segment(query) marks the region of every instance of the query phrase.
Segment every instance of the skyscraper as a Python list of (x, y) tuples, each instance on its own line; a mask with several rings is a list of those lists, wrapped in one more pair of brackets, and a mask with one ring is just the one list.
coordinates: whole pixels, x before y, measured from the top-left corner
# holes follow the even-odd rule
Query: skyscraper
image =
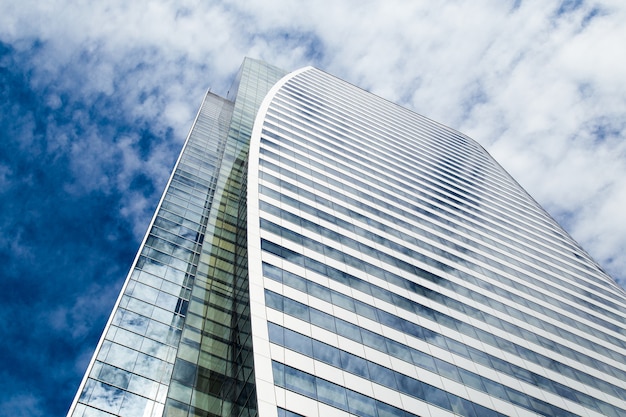
[(576, 416), (626, 416), (626, 294), (534, 200), (472, 139), (311, 67), (289, 73), (247, 58), (226, 99), (207, 93), (72, 407), (70, 416), (379, 416)]

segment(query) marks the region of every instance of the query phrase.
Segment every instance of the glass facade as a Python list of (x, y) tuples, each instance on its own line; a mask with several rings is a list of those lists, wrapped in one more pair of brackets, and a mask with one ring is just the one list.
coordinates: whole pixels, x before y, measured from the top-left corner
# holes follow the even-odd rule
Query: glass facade
[(69, 415), (78, 417), (93, 416), (448, 416), (626, 416), (626, 294), (508, 174), (476, 142), (463, 135), (309, 66), (288, 74), (262, 62), (246, 59), (226, 99), (207, 94)]
[(246, 59), (231, 90), (234, 94), (226, 100), (208, 92), (200, 109), (143, 243), (73, 405), (68, 415), (75, 417), (100, 416), (203, 416), (224, 415), (241, 416), (256, 415), (256, 397), (254, 391), (254, 375), (251, 355), (246, 246), (246, 168), (251, 129), (258, 107), (269, 89), (286, 72), (254, 60)]

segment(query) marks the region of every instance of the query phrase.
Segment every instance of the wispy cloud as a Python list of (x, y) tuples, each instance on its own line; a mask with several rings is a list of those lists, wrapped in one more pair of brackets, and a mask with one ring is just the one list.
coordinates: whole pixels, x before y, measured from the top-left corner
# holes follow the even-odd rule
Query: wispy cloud
[(289, 70), (311, 64), (472, 136), (485, 146), (520, 183), (618, 280), (626, 286), (626, 222), (622, 219), (626, 198), (626, 55), (622, 52), (626, 31), (626, 7), (622, 1), (512, 1), (482, 0), (471, 2), (339, 1), (304, 2), (255, 0), (222, 2), (120, 1), (85, 3), (57, 1), (0, 2), (0, 253), (2, 281), (0, 337), (8, 341), (0, 349), (5, 364), (3, 391), (2, 409), (16, 410), (21, 402), (25, 415), (64, 415), (82, 373), (206, 88), (225, 94), (244, 55), (257, 57)]

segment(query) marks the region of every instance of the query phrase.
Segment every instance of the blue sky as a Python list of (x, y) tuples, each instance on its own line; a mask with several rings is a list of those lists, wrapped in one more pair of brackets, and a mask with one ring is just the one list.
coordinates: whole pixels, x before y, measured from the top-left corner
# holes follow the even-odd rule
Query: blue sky
[(63, 416), (67, 410), (207, 87), (224, 95), (244, 56), (258, 57), (288, 70), (311, 64), (467, 134), (479, 141), (581, 244), (622, 286), (626, 285), (626, 139), (626, 56), (622, 50), (626, 32), (626, 4), (622, 1), (508, 1), (497, 0), (433, 2), (324, 1), (301, 3), (286, 1), (183, 2), (111, 1), (93, 4), (59, 1), (0, 2), (0, 261), (0, 315), (0, 410), (11, 416)]

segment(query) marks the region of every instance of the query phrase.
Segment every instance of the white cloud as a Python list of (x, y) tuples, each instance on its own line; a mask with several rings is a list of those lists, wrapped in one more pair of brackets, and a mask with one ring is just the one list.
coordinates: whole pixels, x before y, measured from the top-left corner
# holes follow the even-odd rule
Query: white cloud
[[(40, 39), (39, 73), (34, 75), (33, 83), (45, 83), (48, 75), (70, 71), (77, 79), (62, 82), (79, 83), (84, 94), (118, 95), (125, 110), (134, 116), (152, 120), (157, 129), (173, 128), (175, 137), (183, 139), (206, 87), (224, 93), (244, 55), (253, 55), (290, 70), (309, 63), (308, 59), (327, 71), (469, 134), (481, 143), (554, 215), (567, 214), (567, 225), (575, 237), (616, 276), (626, 280), (626, 228), (622, 213), (626, 183), (626, 85), (623, 80), (626, 69), (623, 41), (626, 37), (626, 6), (620, 1), (579, 2), (579, 7), (557, 14), (561, 2), (530, 0), (517, 3), (492, 0), (441, 3), (389, 1), (336, 1), (304, 2), (255, 0), (218, 3), (196, 2), (23, 2), (19, 8), (7, 2), (0, 6), (0, 40), (30, 48), (29, 39)], [(149, 173), (165, 177), (169, 168), (156, 156), (151, 156)], [(58, 105), (58, 97), (50, 96), (49, 105)], [(145, 211), (145, 207), (129, 207), (126, 211)]]
[(44, 416), (45, 413), (42, 409), (41, 399), (37, 397), (37, 395), (31, 393), (27, 393), (21, 395), (1, 400), (0, 403), (0, 408), (2, 408), (3, 412), (15, 417), (35, 417)]

